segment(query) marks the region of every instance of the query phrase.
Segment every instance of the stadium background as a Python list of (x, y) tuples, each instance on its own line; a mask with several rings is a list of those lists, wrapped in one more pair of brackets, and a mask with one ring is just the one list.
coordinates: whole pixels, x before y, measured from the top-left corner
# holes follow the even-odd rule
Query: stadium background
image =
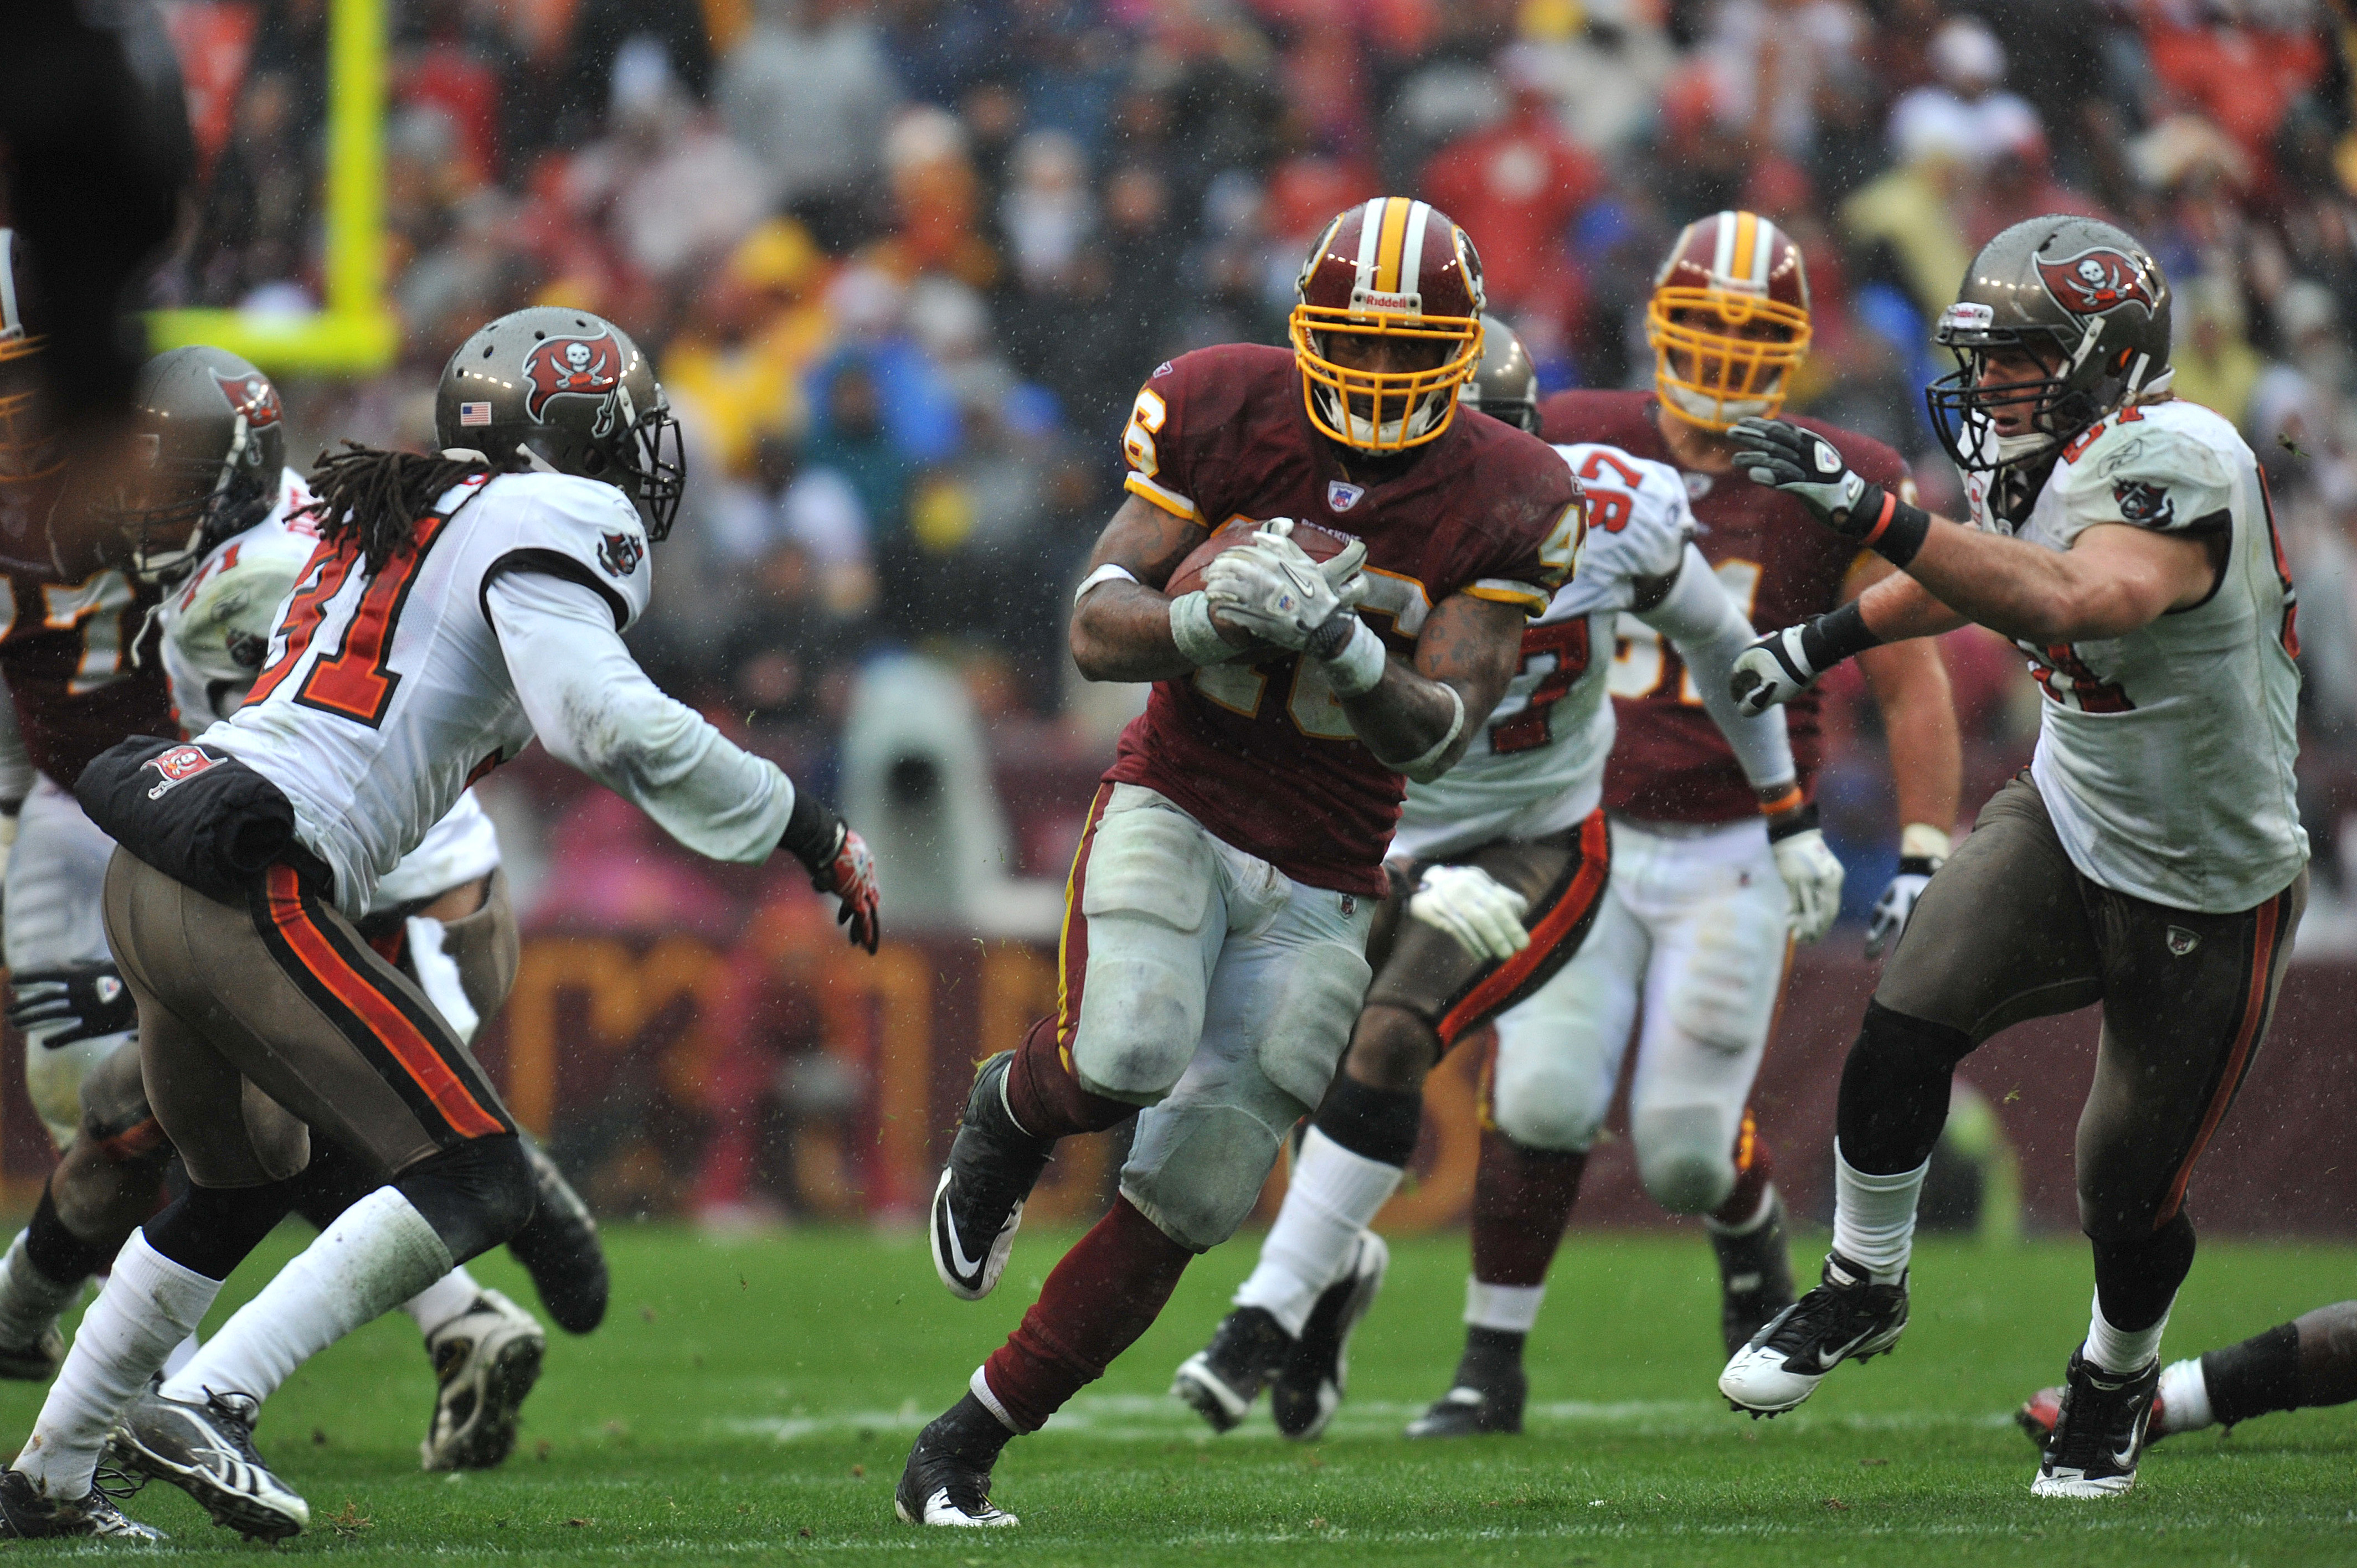
[[(281, 376), (299, 462), (336, 437), (423, 446), (440, 364), (474, 324), (528, 300), (598, 309), (652, 349), (691, 441), (692, 484), (637, 650), (663, 685), (844, 806), (884, 860), (889, 940), (877, 962), (855, 961), (797, 876), (695, 863), (629, 808), (534, 752), (486, 781), (529, 932), (517, 992), (484, 1048), (516, 1103), (607, 1213), (685, 1214), (717, 1229), (915, 1212), (946, 1140), (969, 1065), (1053, 1003), (1052, 928), (1080, 813), (1135, 694), (1077, 685), (1060, 643), (1073, 569), (1118, 498), (1117, 432), (1135, 385), (1162, 357), (1214, 341), (1278, 339), (1301, 250), (1334, 209), (1383, 190), (1413, 189), (1464, 221), (1482, 247), (1493, 306), (1532, 346), (1547, 388), (1645, 381), (1641, 315), (1652, 267), (1681, 223), (1731, 204), (1770, 214), (1807, 252), (1817, 339), (1793, 403), (1907, 452), (1933, 505), (1956, 496), (1916, 392), (1938, 370), (1926, 329), (1975, 245), (2015, 219), (2060, 209), (2111, 216), (2151, 243), (2178, 287), (2178, 391), (2234, 417), (2267, 467), (2302, 597), (2304, 811), (2318, 852), (2316, 892), (2274, 1036), (2207, 1165), (2200, 1202), (2206, 1229), (2357, 1233), (2357, 1171), (2330, 1154), (2356, 1106), (2344, 1058), (2356, 982), (2357, 592), (2357, 111), (2346, 0), (166, 0), (198, 131), (203, 180), (187, 241), (156, 287), (157, 340), (226, 340)], [(1968, 1064), (1975, 1113), (1955, 1126), (1986, 1176), (1983, 1227), (2074, 1228), (2068, 1155), (2094, 1036), (2086, 1015), (2014, 1031)], [(1760, 1094), (1797, 1209), (1823, 1208), (1835, 1072), (1872, 978), (1851, 928), (1801, 955)], [(1820, 791), (1857, 918), (1889, 875), (1895, 827), (1873, 709), (1845, 669), (1828, 707), (1836, 745)], [(2039, 699), (2005, 646), (1973, 629), (1944, 641), (1967, 738), (1966, 811), (2028, 757)], [(1436, 1076), (1419, 1173), (1385, 1225), (1446, 1225), (1464, 1211), (1480, 1051)], [(1035, 1213), (1063, 1221), (1092, 1215), (1118, 1152), (1090, 1139), (1056, 1164)], [(0, 1112), (10, 1187), (28, 1198), (48, 1155), (13, 1073)], [(1616, 1146), (1591, 1174), (1583, 1223), (1652, 1223)]]

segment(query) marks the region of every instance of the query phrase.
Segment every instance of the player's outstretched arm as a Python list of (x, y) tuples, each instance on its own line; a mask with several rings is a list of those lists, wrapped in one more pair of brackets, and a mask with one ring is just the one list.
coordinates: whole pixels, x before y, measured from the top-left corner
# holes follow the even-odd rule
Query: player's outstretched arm
[(1772, 711), (1747, 714), (1728, 690), (1736, 661), (1754, 640), (1753, 630), (1697, 549), (1688, 543), (1677, 569), (1656, 600), (1635, 613), (1671, 641), (1692, 673), (1706, 711), (1727, 740), (1753, 789), (1766, 799), (1788, 792), (1797, 776), (1782, 714)]
[(1070, 628), (1070, 643), (1076, 666), (1086, 680), (1106, 682), (1148, 682), (1178, 678), (1245, 650), (1247, 638), (1227, 639), (1211, 621), (1208, 602), (1200, 591), (1175, 602), (1159, 589), (1207, 535), (1202, 526), (1132, 496), (1125, 500), (1099, 538), (1078, 594)]
[(682, 844), (711, 858), (753, 865), (782, 846), (802, 862), (819, 890), (836, 894), (853, 941), (874, 951), (877, 938), (877, 897), (872, 861), (863, 842), (816, 799), (801, 797), (781, 769), (737, 747), (699, 714), (659, 690), (640, 669), (615, 627), (615, 612), (600, 594), (584, 584), (535, 572), (510, 571), (488, 583), (482, 598), (516, 690), (538, 737), (552, 754), (637, 805)]

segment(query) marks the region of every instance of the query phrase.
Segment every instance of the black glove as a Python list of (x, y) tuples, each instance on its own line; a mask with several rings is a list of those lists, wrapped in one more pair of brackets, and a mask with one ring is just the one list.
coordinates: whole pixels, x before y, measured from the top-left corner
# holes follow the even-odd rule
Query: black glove
[(1794, 496), (1824, 524), (1903, 566), (1921, 548), (1929, 530), (1930, 515), (1855, 472), (1833, 444), (1814, 433), (1783, 421), (1745, 418), (1729, 430), (1736, 467), (1755, 483)]
[(11, 977), (6, 1021), (38, 1048), (54, 1048), (105, 1036), (134, 1031), (137, 1028), (136, 1004), (113, 963), (104, 962), (19, 972)]

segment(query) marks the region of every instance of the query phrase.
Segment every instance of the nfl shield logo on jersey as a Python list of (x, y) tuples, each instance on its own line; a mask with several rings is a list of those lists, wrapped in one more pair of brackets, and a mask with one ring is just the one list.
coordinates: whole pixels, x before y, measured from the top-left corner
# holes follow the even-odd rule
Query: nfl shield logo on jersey
[(625, 532), (608, 532), (602, 535), (598, 553), (599, 564), (611, 575), (619, 579), (626, 578), (635, 572), (645, 553), (645, 543), (636, 535)]
[(144, 763), (142, 767), (156, 769), (162, 779), (145, 792), (147, 800), (154, 800), (178, 785), (214, 767), (221, 760), (195, 745), (182, 745), (167, 748)]
[(1351, 510), (1365, 494), (1362, 487), (1340, 480), (1329, 480), (1327, 489), (1327, 503), (1330, 511), (1339, 514)]

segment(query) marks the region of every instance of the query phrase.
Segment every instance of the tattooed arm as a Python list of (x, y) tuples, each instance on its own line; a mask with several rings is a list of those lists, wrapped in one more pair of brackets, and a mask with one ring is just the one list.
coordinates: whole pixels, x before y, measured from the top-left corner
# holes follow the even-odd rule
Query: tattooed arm
[(1363, 694), (1340, 699), (1356, 734), (1376, 757), (1422, 783), (1438, 777), (1458, 760), (1501, 696), (1519, 663), (1525, 614), (1516, 606), (1458, 594), (1441, 602), (1425, 625), (1413, 664), (1392, 655), (1380, 682)]

